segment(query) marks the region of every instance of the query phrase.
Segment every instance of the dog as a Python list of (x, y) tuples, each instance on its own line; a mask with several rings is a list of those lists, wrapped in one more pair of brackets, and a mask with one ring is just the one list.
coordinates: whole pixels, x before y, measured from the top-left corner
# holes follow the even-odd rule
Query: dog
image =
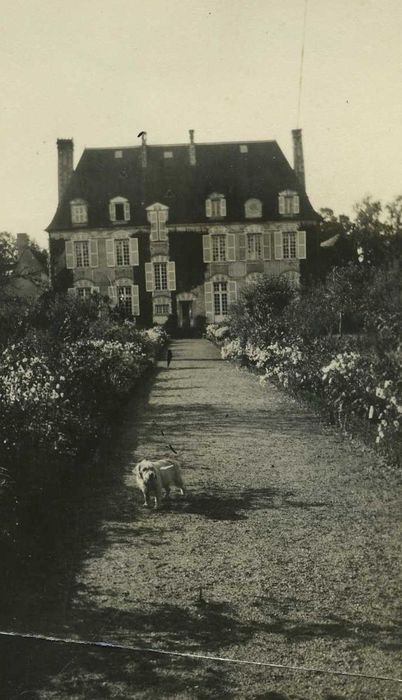
[(144, 459), (136, 464), (133, 470), (137, 485), (144, 495), (144, 505), (151, 508), (153, 500), (154, 510), (160, 507), (164, 489), (166, 500), (170, 495), (170, 490), (173, 485), (180, 490), (181, 495), (185, 495), (185, 487), (181, 473), (181, 469), (179, 461), (175, 459), (165, 458), (154, 461)]

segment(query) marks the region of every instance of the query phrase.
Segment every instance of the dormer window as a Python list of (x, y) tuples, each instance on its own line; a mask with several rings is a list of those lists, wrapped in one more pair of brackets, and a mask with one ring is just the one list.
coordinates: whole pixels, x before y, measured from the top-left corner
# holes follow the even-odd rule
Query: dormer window
[(126, 222), (130, 220), (130, 205), (127, 199), (120, 197), (116, 197), (109, 201), (109, 212), (110, 220), (114, 223), (122, 223)]
[(77, 199), (70, 202), (71, 214), (71, 218), (72, 224), (86, 224), (88, 221), (88, 206), (86, 201), (81, 199)]
[(214, 219), (218, 218), (222, 218), (226, 216), (227, 211), (226, 206), (226, 200), (224, 194), (212, 193), (206, 201), (206, 217)]
[(286, 216), (292, 216), (299, 213), (300, 209), (299, 202), (299, 195), (295, 192), (290, 190), (286, 190), (279, 193), (279, 214)]
[(249, 219), (258, 218), (262, 218), (262, 204), (260, 200), (255, 198), (251, 198), (245, 202), (245, 218)]

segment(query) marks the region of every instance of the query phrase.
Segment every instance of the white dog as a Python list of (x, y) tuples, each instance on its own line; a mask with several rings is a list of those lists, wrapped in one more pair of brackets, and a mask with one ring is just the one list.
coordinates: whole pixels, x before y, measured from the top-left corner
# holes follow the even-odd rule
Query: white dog
[(152, 498), (154, 501), (154, 508), (157, 509), (162, 501), (162, 491), (164, 488), (166, 498), (169, 498), (171, 486), (176, 486), (184, 496), (185, 489), (181, 473), (180, 464), (176, 459), (165, 458), (156, 461), (152, 461), (144, 459), (135, 465), (133, 472), (136, 478), (137, 485), (144, 495), (144, 504), (151, 508)]

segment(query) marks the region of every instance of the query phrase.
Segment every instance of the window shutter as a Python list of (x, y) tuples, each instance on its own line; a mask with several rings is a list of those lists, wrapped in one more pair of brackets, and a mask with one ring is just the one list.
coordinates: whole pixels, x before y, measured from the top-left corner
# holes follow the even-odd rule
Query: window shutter
[(138, 240), (138, 239), (139, 238), (130, 238), (129, 241), (129, 247), (130, 265), (133, 266), (138, 266), (139, 264)]
[(306, 259), (306, 232), (304, 231), (298, 231), (297, 234), (297, 255), (298, 259)]
[(236, 259), (235, 246), (235, 234), (231, 234), (229, 233), (226, 237), (227, 259), (229, 261), (235, 261)]
[(271, 234), (269, 233), (263, 233), (263, 256), (264, 260), (271, 260)]
[(239, 236), (239, 260), (245, 260), (246, 258), (246, 234), (244, 233), (240, 233)]
[(146, 291), (150, 292), (154, 291), (154, 277), (153, 264), (151, 263), (145, 263), (145, 277)]
[(293, 212), (294, 214), (298, 214), (300, 211), (299, 201), (299, 197), (296, 193), (293, 198)]
[(91, 293), (97, 292), (95, 293), (100, 293), (100, 287), (96, 286), (92, 286), (91, 289)]
[(236, 301), (237, 299), (237, 285), (236, 281), (230, 280), (228, 282), (228, 303), (230, 304)]
[(204, 288), (205, 292), (205, 309), (208, 320), (213, 321), (214, 317), (213, 291), (213, 282), (205, 282)]
[(279, 214), (285, 215), (285, 199), (284, 195), (279, 195)]
[(115, 207), (114, 203), (110, 202), (109, 205), (109, 212), (110, 220), (113, 222), (117, 221), (116, 220), (116, 214)]
[(159, 240), (162, 241), (166, 241), (168, 236), (167, 235), (167, 231), (166, 222), (168, 217), (166, 211), (159, 211), (158, 214), (158, 218)]
[(274, 234), (275, 257), (276, 260), (280, 260), (283, 259), (283, 243), (282, 232), (277, 230)]
[(203, 261), (209, 264), (212, 260), (212, 252), (211, 239), (209, 235), (204, 235), (203, 238)]
[(220, 215), (223, 217), (225, 217), (227, 212), (226, 200), (225, 198), (221, 198), (220, 201)]
[(73, 242), (71, 241), (66, 241), (65, 244), (66, 266), (67, 269), (72, 269), (75, 267), (74, 260), (74, 253)]
[(168, 288), (169, 291), (175, 291), (176, 289), (176, 279), (175, 266), (175, 262), (171, 261), (167, 263)]
[(207, 199), (205, 203), (206, 213), (206, 217), (209, 218), (212, 216), (212, 203), (210, 199)]
[(73, 287), (72, 288), (68, 288), (67, 292), (69, 296), (76, 296), (77, 292), (77, 289)]
[(106, 254), (107, 266), (110, 267), (115, 267), (115, 247), (114, 240), (112, 239), (106, 239)]
[(93, 267), (98, 267), (98, 241), (95, 239), (91, 239), (89, 240), (90, 262), (90, 266)]
[(111, 302), (113, 306), (117, 304), (118, 299), (117, 292), (117, 287), (114, 285), (108, 287), (108, 295)]
[(124, 219), (125, 221), (129, 221), (130, 219), (130, 203), (128, 202), (124, 202)]
[(138, 285), (133, 285), (132, 288), (132, 303), (133, 315), (135, 316), (139, 316), (140, 314), (139, 297), (139, 289)]

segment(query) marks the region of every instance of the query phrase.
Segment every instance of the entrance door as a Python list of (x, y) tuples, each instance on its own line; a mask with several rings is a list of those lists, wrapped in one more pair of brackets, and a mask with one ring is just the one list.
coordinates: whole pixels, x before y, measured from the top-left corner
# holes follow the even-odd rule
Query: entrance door
[(181, 321), (182, 319), (181, 328), (189, 329), (191, 325), (191, 311), (192, 301), (185, 300), (180, 301), (181, 309)]

